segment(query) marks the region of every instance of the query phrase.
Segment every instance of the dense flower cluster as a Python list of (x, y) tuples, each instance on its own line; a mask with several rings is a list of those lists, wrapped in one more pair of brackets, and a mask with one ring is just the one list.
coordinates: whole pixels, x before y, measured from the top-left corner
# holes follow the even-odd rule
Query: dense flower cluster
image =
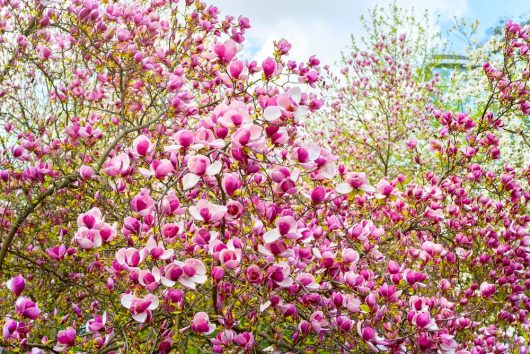
[[(303, 123), (325, 103), (314, 94), (305, 93), (320, 81), (320, 61), (313, 56), (303, 63), (286, 59), (291, 45), (283, 39), (276, 43), (275, 52), (261, 63), (238, 60), (249, 19), (220, 16), (217, 8), (198, 1), (139, 1), (107, 2), (73, 0), (67, 3), (14, 1), (2, 4), (3, 70), (0, 74), (1, 116), (0, 184), (3, 194), (0, 218), (0, 250), (2, 347), (35, 353), (54, 352), (189, 352), (360, 352), (525, 353), (529, 350), (530, 254), (528, 170), (505, 165), (497, 169), (489, 167), (499, 154), (497, 133), (502, 126), (502, 115), (487, 106), (479, 114), (444, 111), (424, 91), (435, 91), (436, 79), (426, 84), (414, 83), (411, 67), (390, 61), (378, 63), (375, 55), (363, 54), (350, 64), (377, 68), (380, 74), (396, 72), (383, 88), (405, 81), (405, 86), (390, 93), (389, 121), (358, 133), (381, 142), (380, 129), (393, 134), (377, 151), (401, 147), (404, 132), (415, 123), (410, 115), (421, 114), (417, 124), (430, 124), (414, 136), (431, 150), (423, 151), (407, 136), (405, 154), (411, 154), (415, 169), (401, 171), (383, 156), (383, 171), (371, 177), (373, 158), (353, 162), (304, 132)], [(519, 43), (528, 30), (509, 26), (507, 50), (516, 49), (524, 55)], [(394, 38), (381, 37), (380, 50), (396, 44), (406, 51), (405, 37)], [(365, 82), (353, 82), (353, 97), (341, 91), (341, 99), (356, 100)], [(509, 92), (523, 110), (526, 90)], [(493, 69), (486, 72), (491, 80), (503, 80)]]

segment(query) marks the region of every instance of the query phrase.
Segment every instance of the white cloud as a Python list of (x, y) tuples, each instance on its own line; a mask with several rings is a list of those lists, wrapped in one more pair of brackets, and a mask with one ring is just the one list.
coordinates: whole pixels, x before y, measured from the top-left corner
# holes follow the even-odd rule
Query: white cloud
[[(210, 0), (214, 5), (218, 6), (222, 14), (229, 14), (235, 16), (241, 15), (249, 17), (252, 27), (246, 34), (245, 53), (247, 57), (261, 61), (272, 53), (272, 41), (286, 38), (293, 46), (289, 57), (299, 60), (305, 60), (314, 53), (325, 63), (332, 63), (340, 58), (340, 52), (350, 44), (350, 35), (357, 37), (363, 34), (363, 28), (359, 18), (375, 5), (385, 6), (393, 2), (392, 0), (271, 0), (264, 1), (253, 0)], [(455, 16), (464, 16), (468, 10), (468, 0), (440, 0), (436, 1), (416, 0), (400, 0), (396, 2), (399, 7), (408, 9), (413, 8), (420, 14), (427, 8), (434, 19), (438, 15), (443, 19), (449, 19)]]

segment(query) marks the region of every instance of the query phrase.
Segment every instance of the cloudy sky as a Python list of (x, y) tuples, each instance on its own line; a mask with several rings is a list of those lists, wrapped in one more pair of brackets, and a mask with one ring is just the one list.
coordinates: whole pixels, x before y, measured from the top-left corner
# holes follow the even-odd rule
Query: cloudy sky
[[(271, 53), (272, 41), (285, 38), (292, 43), (291, 57), (298, 60), (304, 60), (315, 53), (324, 63), (330, 63), (340, 58), (340, 52), (350, 43), (349, 35), (359, 36), (363, 33), (359, 17), (375, 5), (387, 5), (393, 0), (207, 0), (207, 2), (217, 5), (223, 14), (244, 15), (250, 19), (252, 28), (247, 32), (244, 55), (249, 58), (261, 60)], [(485, 37), (486, 30), (495, 25), (501, 17), (518, 18), (527, 17), (530, 12), (530, 1), (526, 0), (397, 0), (397, 5), (404, 8), (413, 8), (420, 13), (427, 8), (434, 17), (439, 16), (441, 29), (445, 31), (450, 27), (454, 16), (462, 17), (470, 21), (477, 19), (480, 21), (480, 34)], [(454, 47), (458, 49), (458, 42)]]

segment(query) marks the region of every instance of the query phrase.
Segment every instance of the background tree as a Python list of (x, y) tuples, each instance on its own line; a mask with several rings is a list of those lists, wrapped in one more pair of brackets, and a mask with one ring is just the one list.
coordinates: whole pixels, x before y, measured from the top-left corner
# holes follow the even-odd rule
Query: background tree
[(423, 134), (427, 135), (433, 130), (429, 118), (432, 105), (439, 95), (436, 84), (439, 80), (438, 76), (431, 73), (431, 67), (434, 63), (433, 54), (443, 52), (444, 45), (439, 33), (433, 28), (427, 11), (421, 18), (416, 18), (414, 14), (393, 4), (387, 7), (374, 7), (366, 18), (361, 17), (366, 33), (358, 44), (353, 36), (351, 52), (343, 53), (339, 69), (335, 70), (329, 67), (322, 86), (328, 103), (326, 110), (322, 112), (314, 125), (316, 131), (325, 126), (332, 126), (331, 131), (338, 135), (336, 148), (342, 156), (355, 166), (355, 161), (372, 161), (369, 171), (375, 175), (395, 177), (399, 169), (409, 165), (410, 157), (406, 152), (407, 141), (413, 144), (414, 138)]

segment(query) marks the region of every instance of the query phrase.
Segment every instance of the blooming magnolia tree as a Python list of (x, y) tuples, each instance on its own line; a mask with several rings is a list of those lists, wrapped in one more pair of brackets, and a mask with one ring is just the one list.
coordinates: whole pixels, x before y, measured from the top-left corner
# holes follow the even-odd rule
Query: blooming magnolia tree
[[(302, 63), (286, 60), (291, 44), (280, 39), (272, 55), (261, 63), (241, 61), (238, 57), (249, 22), (246, 18), (220, 17), (218, 9), (198, 1), (117, 2), (110, 4), (88, 0), (81, 2), (2, 2), (1, 143), (1, 205), (0, 250), (2, 347), (10, 351), (42, 352), (357, 352), (434, 352), (453, 353), (528, 352), (530, 253), (527, 170), (506, 166), (497, 174), (484, 164), (498, 156), (497, 132), (502, 125), (502, 115), (487, 106), (475, 120), (463, 113), (443, 112), (418, 101), (418, 108), (437, 129), (433, 136), (418, 136), (432, 146), (433, 157), (409, 145), (420, 174), (405, 170), (389, 178), (370, 178), (372, 159), (352, 163), (303, 134), (302, 123), (324, 103), (305, 90), (319, 81), (319, 61), (313, 57)], [(511, 25), (507, 32), (507, 50), (525, 59), (529, 29)], [(503, 87), (511, 100), (524, 100), (527, 91)], [(502, 81), (502, 71), (487, 70), (491, 82)]]
[(420, 20), (394, 4), (388, 7), (376, 7), (371, 10), (369, 18), (361, 18), (367, 35), (359, 40), (353, 37), (351, 52), (343, 53), (339, 68), (332, 66), (325, 66), (325, 78), (321, 84), (327, 103), (327, 109), (312, 117), (310, 127), (315, 133), (330, 137), (330, 146), (347, 163), (357, 169), (362, 169), (378, 178), (384, 176), (396, 177), (404, 168), (413, 169), (415, 164), (411, 162), (411, 154), (407, 152), (407, 147), (415, 147), (419, 140), (435, 131), (431, 113), (433, 101), (440, 100), (440, 93), (436, 86), (440, 79), (431, 75), (432, 54), (444, 47), (439, 35), (430, 28), (428, 12)]

